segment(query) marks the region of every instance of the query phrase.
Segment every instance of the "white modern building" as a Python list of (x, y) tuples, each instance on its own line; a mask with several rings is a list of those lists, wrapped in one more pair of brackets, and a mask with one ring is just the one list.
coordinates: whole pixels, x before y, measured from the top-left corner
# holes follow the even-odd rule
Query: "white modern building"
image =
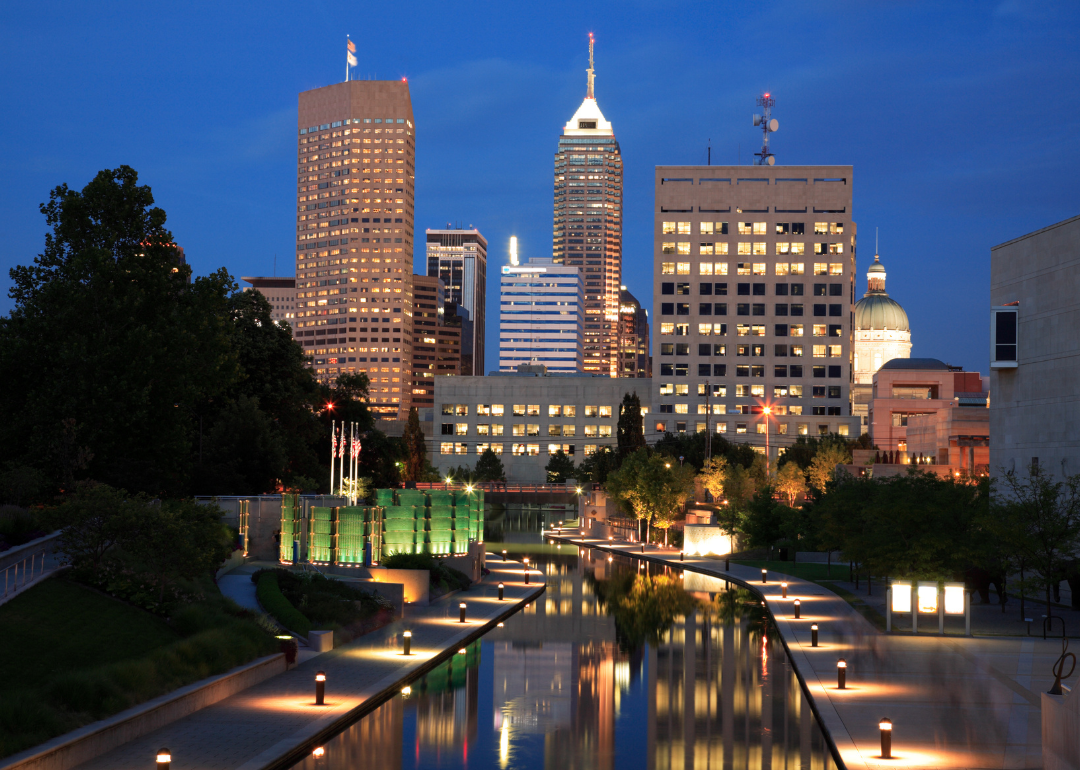
[(551, 373), (574, 373), (583, 371), (584, 289), (582, 267), (556, 264), (552, 259), (531, 258), (527, 265), (516, 266), (510, 265), (502, 267), (500, 306), (500, 372), (514, 372), (521, 364), (541, 364)]

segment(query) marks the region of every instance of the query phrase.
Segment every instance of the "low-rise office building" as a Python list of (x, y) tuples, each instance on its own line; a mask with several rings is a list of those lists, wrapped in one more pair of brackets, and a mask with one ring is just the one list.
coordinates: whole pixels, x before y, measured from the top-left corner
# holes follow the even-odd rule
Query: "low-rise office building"
[(546, 482), (546, 466), (551, 456), (562, 450), (577, 464), (601, 447), (615, 449), (620, 406), (625, 394), (635, 392), (647, 398), (651, 382), (635, 378), (611, 378), (605, 375), (549, 373), (543, 365), (524, 365), (512, 373), (492, 373), (483, 378), (467, 377), (435, 378), (434, 426), (431, 457), (432, 465), (442, 472), (461, 465), (473, 465), (485, 450), (490, 449), (500, 457), (509, 481), (535, 483)]
[(296, 282), (294, 277), (263, 277), (248, 276), (240, 277), (242, 281), (249, 283), (251, 287), (244, 287), (244, 291), (257, 290), (264, 295), (271, 306), (273, 320), (280, 324), (295, 327), (296, 312), (295, 308), (296, 296)]
[(993, 396), (990, 408), (990, 463), (992, 475), (1012, 470), (1023, 476), (1032, 464), (1059, 478), (1080, 473), (1080, 325), (1080, 215), (991, 248), (991, 346), (990, 383)]

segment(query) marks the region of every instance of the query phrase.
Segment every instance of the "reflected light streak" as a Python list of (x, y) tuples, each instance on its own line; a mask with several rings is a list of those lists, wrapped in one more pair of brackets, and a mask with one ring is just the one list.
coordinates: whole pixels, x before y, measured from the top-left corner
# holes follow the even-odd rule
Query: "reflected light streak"
[(509, 720), (504, 719), (500, 733), (499, 754), (499, 763), (501, 768), (507, 768), (509, 761)]

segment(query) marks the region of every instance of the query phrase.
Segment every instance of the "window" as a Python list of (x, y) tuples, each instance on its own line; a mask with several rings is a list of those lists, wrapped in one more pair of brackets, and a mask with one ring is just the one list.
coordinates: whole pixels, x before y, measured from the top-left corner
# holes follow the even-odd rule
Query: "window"
[(674, 334), (674, 330), (675, 324), (671, 322), (662, 322), (660, 326), (660, 335), (670, 335)]
[(682, 255), (689, 255), (691, 252), (690, 248), (691, 246), (690, 242), (677, 242), (677, 254)]
[(743, 235), (748, 235), (752, 234), (753, 228), (753, 223), (747, 222), (738, 222), (738, 234)]
[(677, 275), (690, 275), (690, 262), (677, 262)]
[(540, 406), (537, 404), (531, 404), (527, 406), (527, 412), (526, 412), (528, 416), (540, 416)]
[(775, 235), (786, 235), (789, 231), (789, 227), (788, 223), (776, 223), (775, 228)]
[(525, 416), (525, 405), (519, 404), (514, 404), (512, 411), (513, 416)]
[(454, 446), (453, 442), (442, 442), (440, 445), (440, 454), (445, 455), (449, 455), (453, 454)]
[(991, 368), (1016, 368), (1018, 364), (1018, 306), (999, 306), (991, 309)]
[(676, 254), (676, 246), (675, 242), (662, 242), (662, 246), (661, 250), (663, 254)]
[[(839, 243), (830, 243), (828, 247), (828, 252), (830, 255), (835, 254), (843, 254), (843, 244)], [(838, 273), (830, 273), (831, 274), (840, 274)]]
[(441, 435), (453, 435), (453, 423), (441, 423)]
[(504, 435), (504, 425), (500, 423), (496, 423), (491, 425), (491, 434), (494, 436), (500, 436)]
[(455, 435), (462, 436), (468, 435), (468, 423), (455, 423)]
[(562, 427), (562, 435), (566, 437), (571, 437), (575, 436), (576, 430), (576, 426), (573, 424), (563, 424)]
[(548, 410), (548, 417), (557, 417), (562, 416), (562, 410), (561, 405), (549, 405)]
[(661, 294), (666, 295), (673, 295), (675, 290), (675, 286), (674, 282), (663, 282), (661, 285)]
[(829, 296), (843, 296), (843, 291), (844, 287), (843, 284), (837, 283), (829, 284)]
[(676, 311), (676, 315), (690, 315), (690, 303), (676, 303), (675, 309)]
[(526, 436), (539, 436), (540, 434), (539, 424), (527, 424), (526, 429)]
[(689, 235), (691, 232), (691, 222), (677, 222), (677, 233), (681, 235)]
[(804, 328), (803, 324), (792, 324), (788, 326), (790, 336), (795, 337), (802, 337), (803, 335)]
[(829, 275), (834, 276), (839, 276), (843, 275), (843, 263), (830, 263), (829, 268)]
[(662, 275), (668, 275), (675, 273), (675, 262), (662, 262)]
[(791, 231), (793, 235), (805, 235), (805, 223), (799, 222), (791, 224)]
[(562, 426), (558, 424), (549, 424), (547, 436), (562, 436)]
[(576, 405), (563, 405), (563, 417), (576, 417)]
[(662, 222), (662, 234), (675, 234), (676, 223), (674, 222)]
[(766, 263), (753, 263), (753, 275), (762, 276), (766, 275)]
[(523, 436), (525, 435), (525, 424), (512, 424), (512, 435), (516, 437)]
[[(699, 275), (713, 275), (713, 263), (709, 262), (699, 263)], [(705, 252), (704, 247), (708, 244), (701, 244), (702, 248), (701, 254), (712, 254), (711, 246), (709, 244), (710, 250)]]
[(752, 235), (761, 235), (763, 236), (767, 234), (767, 224), (764, 222), (754, 222), (752, 228)]
[(492, 416), (504, 416), (504, 405), (500, 404), (493, 404), (491, 408), (492, 410)]
[(828, 223), (824, 222), (815, 222), (814, 225), (814, 231), (813, 231), (815, 235), (824, 235), (828, 234)]
[(743, 256), (751, 254), (751, 243), (747, 242), (739, 242), (737, 245), (737, 254)]
[(612, 418), (612, 406), (599, 406), (599, 418)]
[(843, 304), (829, 304), (829, 317), (843, 317)]
[(701, 222), (699, 225), (699, 234), (704, 235), (712, 235), (714, 231), (714, 227), (712, 222)]

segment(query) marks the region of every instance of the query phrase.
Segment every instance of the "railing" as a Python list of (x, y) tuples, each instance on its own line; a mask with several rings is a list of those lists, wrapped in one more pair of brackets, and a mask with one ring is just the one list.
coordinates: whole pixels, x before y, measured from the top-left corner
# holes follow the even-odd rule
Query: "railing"
[(15, 593), (35, 579), (35, 575), (39, 576), (44, 574), (46, 567), (46, 558), (51, 550), (51, 543), (35, 550), (21, 560), (10, 565), (3, 569), (4, 583), (3, 598)]
[(519, 492), (542, 493), (576, 493), (576, 488), (567, 486), (563, 484), (532, 484), (493, 482), (482, 482), (470, 483), (454, 481), (448, 483), (442, 482), (417, 482), (415, 486), (416, 490), (464, 490), (469, 487), (487, 492)]

